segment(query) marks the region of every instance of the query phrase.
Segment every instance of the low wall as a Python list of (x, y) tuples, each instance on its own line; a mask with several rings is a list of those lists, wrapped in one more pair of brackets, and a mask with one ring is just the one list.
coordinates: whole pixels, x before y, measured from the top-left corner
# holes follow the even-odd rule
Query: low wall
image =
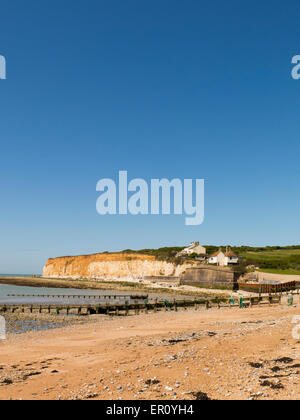
[(185, 273), (181, 278), (180, 284), (185, 285), (199, 286), (203, 287), (214, 288), (226, 288), (235, 289), (239, 287), (237, 282), (239, 275), (229, 268), (222, 267), (208, 266), (203, 266), (188, 268)]
[(155, 283), (156, 282), (160, 282), (176, 284), (180, 283), (181, 278), (180, 277), (170, 276), (144, 276), (144, 280), (147, 280)]
[(293, 282), (289, 282), (276, 284), (258, 283), (239, 283), (239, 289), (245, 291), (256, 293), (275, 293), (288, 291), (293, 290), (296, 288), (296, 284), (294, 280)]

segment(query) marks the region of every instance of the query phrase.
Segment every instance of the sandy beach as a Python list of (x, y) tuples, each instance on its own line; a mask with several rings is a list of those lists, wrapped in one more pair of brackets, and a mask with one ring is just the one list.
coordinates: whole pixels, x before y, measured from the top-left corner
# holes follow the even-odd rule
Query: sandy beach
[(136, 316), (100, 319), (95, 316), (92, 324), (70, 326), (58, 329), (9, 336), (7, 341), (0, 341), (0, 399), (152, 399), (238, 399), (300, 399), (300, 340), (292, 337), (292, 331), (295, 326), (292, 322), (293, 317), (300, 314), (299, 302), (293, 307), (284, 306), (201, 310), (197, 311), (162, 312)]

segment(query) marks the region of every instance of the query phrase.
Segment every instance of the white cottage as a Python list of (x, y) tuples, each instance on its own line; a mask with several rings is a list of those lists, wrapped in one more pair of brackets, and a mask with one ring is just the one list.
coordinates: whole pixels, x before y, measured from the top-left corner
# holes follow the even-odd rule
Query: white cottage
[(219, 266), (227, 266), (233, 264), (238, 264), (239, 259), (237, 255), (230, 250), (230, 247), (227, 247), (225, 253), (223, 252), (221, 247), (216, 253), (215, 253), (208, 258), (208, 263), (211, 264), (215, 264)]
[(205, 255), (206, 253), (206, 248), (202, 246), (199, 245), (199, 242), (192, 242), (190, 245), (178, 253), (177, 254), (178, 257), (188, 255), (194, 254), (201, 255)]

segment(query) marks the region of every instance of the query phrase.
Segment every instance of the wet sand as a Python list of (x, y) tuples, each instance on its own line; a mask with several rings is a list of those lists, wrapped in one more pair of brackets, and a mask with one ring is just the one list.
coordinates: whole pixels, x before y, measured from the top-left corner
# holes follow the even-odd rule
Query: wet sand
[[(1, 315), (5, 317), (6, 323), (6, 331), (8, 335), (15, 334), (21, 334), (33, 331), (39, 331), (76, 325), (81, 324), (94, 323), (96, 317), (90, 316), (79, 316), (75, 313), (67, 315), (46, 314), (46, 313), (38, 314), (40, 313), (23, 313), (20, 312), (16, 313), (6, 313)], [(105, 315), (98, 315), (96, 320), (103, 320), (107, 318), (110, 319)]]
[[(101, 281), (98, 282), (90, 280), (57, 279), (37, 277), (0, 277), (0, 284), (9, 284), (19, 286), (39, 287), (56, 288), (65, 288), (84, 289), (99, 290), (104, 289), (103, 284)], [(112, 288), (110, 282), (107, 282), (107, 286), (104, 288)], [(116, 286), (113, 287), (116, 288)]]

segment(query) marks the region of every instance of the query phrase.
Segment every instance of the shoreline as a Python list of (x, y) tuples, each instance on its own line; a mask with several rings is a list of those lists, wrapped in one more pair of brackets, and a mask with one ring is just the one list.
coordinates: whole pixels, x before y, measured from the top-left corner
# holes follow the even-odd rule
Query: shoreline
[(59, 288), (85, 290), (111, 290), (135, 292), (159, 294), (181, 295), (192, 296), (222, 296), (227, 297), (231, 295), (238, 296), (240, 292), (223, 289), (210, 289), (181, 285), (171, 285), (167, 283), (152, 283), (146, 280), (137, 281), (131, 280), (100, 280), (98, 281), (86, 279), (69, 279), (55, 278), (33, 277), (1, 277), (0, 279), (0, 284), (16, 286), (36, 287)]
[(100, 284), (98, 288), (93, 282), (90, 283), (86, 280), (75, 280), (50, 278), (36, 277), (8, 277), (2, 276), (0, 279), (0, 284), (4, 284), (18, 286), (35, 287), (60, 288), (64, 288), (69, 289), (67, 288), (80, 289), (88, 289), (92, 290), (101, 289)]

